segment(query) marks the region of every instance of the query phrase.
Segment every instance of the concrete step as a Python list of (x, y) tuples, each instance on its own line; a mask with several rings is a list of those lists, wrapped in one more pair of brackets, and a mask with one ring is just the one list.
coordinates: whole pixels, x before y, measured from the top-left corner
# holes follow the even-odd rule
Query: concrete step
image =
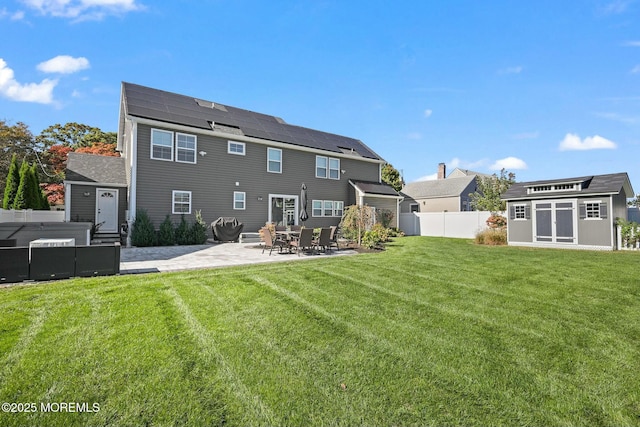
[(260, 243), (261, 241), (260, 234), (257, 232), (244, 232), (240, 234), (239, 241), (241, 243)]

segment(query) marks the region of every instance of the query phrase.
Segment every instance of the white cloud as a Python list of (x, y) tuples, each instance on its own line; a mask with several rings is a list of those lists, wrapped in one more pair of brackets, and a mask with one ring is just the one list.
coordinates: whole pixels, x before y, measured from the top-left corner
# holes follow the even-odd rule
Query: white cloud
[(41, 14), (65, 18), (71, 18), (76, 21), (95, 20), (100, 20), (109, 15), (121, 15), (130, 12), (144, 9), (144, 6), (136, 3), (136, 0), (21, 0), (24, 4), (33, 9), (38, 10)]
[(415, 180), (418, 181), (424, 181), (437, 180), (438, 176), (438, 175), (437, 171), (436, 173), (429, 175), (424, 176), (417, 179)]
[(640, 65), (636, 65), (630, 72), (633, 74), (635, 74), (640, 73)]
[(510, 67), (503, 69), (499, 70), (499, 73), (502, 74), (518, 74), (522, 72), (523, 71), (523, 67), (521, 66), (512, 66), (514, 67)]
[(81, 70), (88, 69), (90, 66), (89, 61), (83, 57), (74, 58), (67, 55), (60, 55), (37, 65), (37, 69), (44, 72), (51, 73), (70, 74)]
[(623, 42), (623, 46), (634, 47), (640, 47), (640, 41), (628, 41), (624, 43)]
[(22, 11), (10, 12), (5, 8), (1, 8), (3, 9), (0, 9), (0, 19), (7, 18), (7, 16), (10, 20), (15, 21), (22, 20), (24, 17), (24, 12)]
[(53, 90), (59, 81), (56, 80), (45, 79), (39, 83), (34, 83), (22, 84), (15, 80), (14, 71), (9, 68), (4, 60), (0, 58), (0, 94), (5, 97), (15, 101), (40, 103), (45, 104), (51, 104), (53, 101)]
[(640, 118), (638, 117), (624, 116), (617, 113), (595, 113), (595, 116), (614, 121), (627, 124), (635, 124), (640, 122)]
[(412, 132), (406, 135), (407, 140), (408, 139), (413, 140), (421, 140), (422, 138), (422, 134), (418, 132)]
[(433, 113), (434, 112), (430, 109), (426, 109), (424, 112), (424, 117), (427, 118), (431, 117), (431, 116)]
[(610, 2), (606, 4), (600, 9), (603, 14), (607, 15), (624, 13), (627, 9), (631, 1), (629, 0), (616, 0)]
[(491, 165), (490, 168), (492, 170), (499, 170), (503, 169), (512, 170), (518, 170), (527, 169), (526, 163), (522, 160), (518, 158), (514, 157), (509, 157), (502, 159), (498, 160)]
[(533, 132), (526, 132), (513, 135), (512, 134), (512, 138), (518, 140), (535, 139), (539, 137), (539, 133), (540, 132), (537, 131)]
[(591, 137), (587, 137), (582, 140), (577, 134), (567, 133), (564, 138), (560, 143), (559, 147), (559, 151), (591, 150), (598, 149), (617, 149), (617, 144), (598, 135)]

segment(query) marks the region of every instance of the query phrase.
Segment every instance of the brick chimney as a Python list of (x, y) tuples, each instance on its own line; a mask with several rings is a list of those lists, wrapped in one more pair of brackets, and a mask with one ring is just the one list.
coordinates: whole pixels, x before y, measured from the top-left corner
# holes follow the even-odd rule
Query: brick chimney
[(444, 163), (439, 163), (438, 165), (438, 169), (437, 178), (438, 180), (447, 178), (446, 177), (446, 164)]

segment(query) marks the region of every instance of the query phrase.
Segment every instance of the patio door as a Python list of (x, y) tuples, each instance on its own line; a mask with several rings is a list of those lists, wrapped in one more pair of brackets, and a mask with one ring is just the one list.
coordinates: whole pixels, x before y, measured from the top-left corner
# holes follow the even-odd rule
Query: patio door
[(287, 226), (296, 225), (298, 222), (298, 196), (288, 195), (269, 195), (269, 217), (268, 221), (278, 226)]
[(118, 229), (117, 219), (118, 205), (118, 190), (112, 189), (97, 189), (96, 194), (96, 224), (100, 224), (99, 231), (102, 232), (116, 232)]
[(576, 237), (577, 230), (576, 211), (576, 201), (555, 201), (533, 202), (534, 214), (534, 238), (536, 242), (544, 242), (574, 244), (577, 242)]

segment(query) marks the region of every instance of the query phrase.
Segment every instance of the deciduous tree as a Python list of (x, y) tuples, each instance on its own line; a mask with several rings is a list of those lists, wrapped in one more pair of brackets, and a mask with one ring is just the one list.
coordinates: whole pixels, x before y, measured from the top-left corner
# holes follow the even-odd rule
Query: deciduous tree
[(25, 158), (29, 159), (33, 159), (34, 139), (32, 134), (29, 130), (27, 125), (21, 122), (14, 125), (9, 124), (6, 120), (0, 120), (0, 191), (4, 192), (6, 184), (6, 179), (10, 166), (13, 154), (17, 155), (19, 161)]
[(476, 176), (477, 186), (477, 191), (470, 194), (474, 208), (481, 211), (489, 211), (493, 213), (502, 212), (506, 209), (506, 202), (501, 199), (502, 194), (508, 190), (515, 181), (515, 174), (502, 169), (498, 177), (495, 173), (490, 177)]
[(402, 178), (398, 170), (394, 168), (391, 164), (385, 163), (382, 169), (382, 181), (388, 184), (393, 187), (396, 191), (400, 191), (404, 185)]

